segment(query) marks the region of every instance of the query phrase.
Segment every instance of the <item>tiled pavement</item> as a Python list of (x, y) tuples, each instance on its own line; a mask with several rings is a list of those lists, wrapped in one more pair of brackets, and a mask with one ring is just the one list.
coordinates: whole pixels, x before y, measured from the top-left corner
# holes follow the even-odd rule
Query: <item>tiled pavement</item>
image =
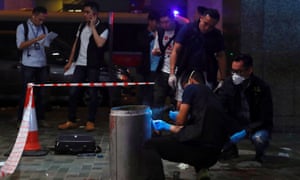
[[(42, 179), (65, 180), (103, 180), (110, 179), (109, 160), (109, 131), (108, 126), (109, 108), (100, 108), (97, 118), (97, 128), (95, 132), (88, 132), (95, 137), (96, 141), (102, 149), (102, 153), (100, 153), (95, 156), (82, 157), (70, 155), (58, 155), (54, 154), (53, 150), (55, 139), (62, 131), (57, 130), (57, 124), (66, 120), (67, 112), (65, 107), (59, 108), (58, 107), (47, 113), (47, 121), (53, 126), (50, 128), (39, 128), (39, 140), (42, 147), (50, 150), (46, 156), (22, 157), (19, 165), (15, 173), (5, 178), (6, 179), (37, 180)], [(271, 144), (265, 161), (262, 165), (251, 161), (254, 153), (251, 145), (248, 141), (244, 141), (239, 145), (240, 151), (240, 157), (230, 161), (225, 161), (219, 162), (209, 170), (211, 179), (234, 179), (238, 180), (243, 179), (259, 180), (261, 179), (266, 180), (296, 179), (300, 179), (300, 134), (290, 133), (274, 133), (273, 140)], [(0, 113), (0, 162), (6, 161), (7, 157), (3, 155), (8, 152), (15, 140), (17, 133), (15, 122), (16, 108), (1, 108)], [(180, 169), (177, 163), (172, 163), (164, 160), (165, 173), (168, 179), (172, 179), (174, 171), (180, 171), (180, 179), (192, 180), (196, 178), (192, 167), (188, 167), (185, 170), (183, 165)], [(86, 108), (80, 108), (79, 113), (82, 124), (86, 116)], [(81, 129), (69, 130), (66, 132), (86, 133), (82, 127)]]

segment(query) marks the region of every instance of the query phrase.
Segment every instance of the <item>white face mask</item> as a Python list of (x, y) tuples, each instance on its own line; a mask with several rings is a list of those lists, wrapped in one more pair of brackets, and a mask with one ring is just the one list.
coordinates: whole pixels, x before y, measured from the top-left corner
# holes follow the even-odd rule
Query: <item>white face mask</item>
[(232, 79), (234, 84), (237, 85), (241, 84), (245, 79), (245, 78), (241, 76), (236, 73), (233, 73), (232, 75)]

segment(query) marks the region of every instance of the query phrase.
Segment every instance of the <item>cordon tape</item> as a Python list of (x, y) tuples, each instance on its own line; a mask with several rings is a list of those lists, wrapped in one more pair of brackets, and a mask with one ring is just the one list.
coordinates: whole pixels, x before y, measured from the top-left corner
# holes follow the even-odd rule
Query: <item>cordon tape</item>
[(11, 152), (8, 158), (3, 165), (0, 170), (0, 178), (4, 178), (4, 177), (14, 173), (14, 172), (17, 167), (22, 156), (28, 135), (29, 130), (30, 120), (32, 117), (32, 109), (35, 107), (32, 107), (33, 103), (33, 87), (70, 87), (74, 86), (81, 87), (111, 87), (124, 86), (122, 87), (131, 86), (148, 85), (152, 85), (155, 83), (153, 82), (97, 82), (93, 83), (52, 83), (38, 84), (28, 83), (27, 88), (26, 97), (24, 105), (24, 111), (21, 124), (19, 130), (15, 143)]

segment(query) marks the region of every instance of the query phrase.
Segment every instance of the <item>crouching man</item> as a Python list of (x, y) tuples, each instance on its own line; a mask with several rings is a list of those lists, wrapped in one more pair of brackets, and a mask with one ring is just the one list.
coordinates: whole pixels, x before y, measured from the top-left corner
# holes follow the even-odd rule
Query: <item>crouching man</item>
[(169, 135), (153, 137), (145, 143), (143, 151), (143, 175), (144, 179), (160, 180), (165, 179), (162, 161), (163, 159), (175, 162), (179, 162), (186, 163), (194, 167), (197, 173), (197, 176), (201, 176), (203, 171), (214, 165), (217, 161), (227, 136), (225, 131), (224, 116), (223, 108), (211, 90), (203, 84), (203, 78), (201, 73), (193, 71), (194, 72), (189, 72), (184, 75), (181, 82), (184, 88), (183, 100), (178, 113), (176, 113), (176, 119), (174, 118), (174, 124), (169, 124), (162, 120), (153, 120), (153, 126), (156, 131), (171, 131)]
[[(227, 114), (231, 120), (232, 127), (230, 128), (232, 135), (230, 139), (232, 144), (236, 144), (242, 139), (248, 137), (254, 145), (256, 153), (254, 160), (262, 163), (265, 151), (268, 146), (270, 139), (273, 126), (273, 105), (270, 87), (261, 79), (253, 74), (253, 60), (251, 56), (247, 54), (239, 54), (232, 62), (232, 76), (227, 78), (224, 82), (222, 87), (216, 92)], [(224, 159), (229, 159), (232, 157), (237, 157), (238, 153), (237, 146), (231, 146), (233, 147), (224, 150), (221, 157)]]

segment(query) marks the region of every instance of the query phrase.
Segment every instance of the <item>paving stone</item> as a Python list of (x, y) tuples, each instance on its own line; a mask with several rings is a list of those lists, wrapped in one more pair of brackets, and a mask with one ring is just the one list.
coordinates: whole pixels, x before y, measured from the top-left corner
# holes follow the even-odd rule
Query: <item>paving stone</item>
[[(55, 142), (55, 138), (62, 133), (85, 133), (84, 129), (80, 129), (64, 131), (60, 131), (56, 127), (66, 116), (67, 108), (58, 108), (47, 113), (47, 120), (53, 128), (39, 128), (39, 141), (42, 146), (50, 149), (50, 152), (45, 156), (22, 157), (22, 158), (14, 174), (3, 179), (8, 180), (33, 180), (40, 179), (63, 180), (110, 180), (109, 135), (109, 111), (104, 108), (100, 108), (98, 117), (96, 121), (97, 130), (89, 133), (93, 135), (97, 143), (101, 146), (102, 152), (93, 157), (80, 157), (72, 155), (56, 155), (53, 150)], [(218, 162), (211, 168), (209, 172), (211, 179), (234, 180), (251, 179), (255, 180), (266, 179), (299, 179), (300, 175), (300, 134), (274, 132), (271, 143), (264, 163), (260, 166), (251, 160), (255, 153), (253, 146), (250, 141), (245, 140), (238, 145), (240, 157), (232, 160)], [(16, 109), (7, 109), (0, 111), (0, 163), (5, 161), (8, 157), (3, 155), (8, 152), (12, 146), (18, 133), (15, 122)], [(180, 169), (177, 163), (167, 161), (163, 161), (166, 179), (172, 179), (174, 171), (179, 171), (181, 180), (195, 180), (196, 174), (193, 167), (189, 166), (185, 169)], [(80, 119), (85, 119), (86, 113), (86, 108), (80, 108)], [(85, 122), (81, 121), (82, 125)]]

